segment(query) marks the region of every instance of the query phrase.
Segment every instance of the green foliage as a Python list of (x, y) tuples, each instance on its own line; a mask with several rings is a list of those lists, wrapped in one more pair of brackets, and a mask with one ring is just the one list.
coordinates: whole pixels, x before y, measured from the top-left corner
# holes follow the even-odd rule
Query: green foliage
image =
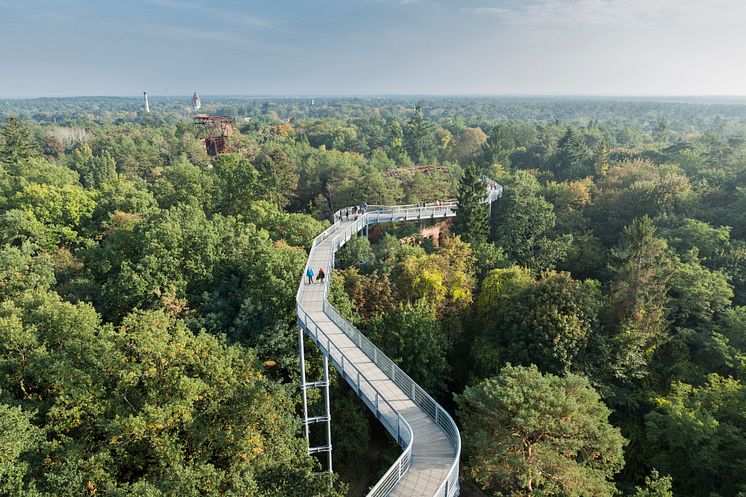
[(285, 212), (267, 201), (261, 200), (252, 203), (246, 211), (245, 218), (260, 228), (265, 230), (269, 233), (272, 240), (278, 241), (282, 240), (291, 246), (298, 247), (310, 248), (314, 238), (328, 227), (328, 222), (319, 221), (310, 216), (305, 214)]
[(606, 142), (601, 142), (598, 146), (594, 155), (593, 164), (593, 169), (594, 175), (599, 178), (603, 178), (607, 174), (609, 167), (609, 150), (608, 146)]
[(376, 271), (369, 275), (361, 274), (355, 266), (345, 270), (335, 270), (333, 282), (339, 284), (339, 289), (348, 300), (339, 299), (340, 303), (349, 301), (356, 321), (362, 320), (367, 323), (373, 318), (378, 315), (392, 310), (395, 306), (394, 289), (387, 275)]
[(493, 234), (495, 242), (504, 249), (507, 255), (516, 263), (537, 270), (551, 269), (566, 256), (572, 241), (572, 235), (552, 236), (556, 221), (556, 216), (553, 206), (538, 194), (539, 186), (538, 182), (533, 176), (519, 171), (508, 185), (502, 198), (496, 202), (493, 223)]
[(463, 164), (469, 163), (475, 161), (488, 141), (488, 137), (481, 128), (467, 128), (463, 129), (454, 142), (450, 146), (454, 158), (456, 162)]
[(157, 211), (157, 202), (151, 193), (147, 190), (143, 181), (139, 179), (135, 181), (120, 177), (110, 183), (103, 185), (100, 190), (101, 194), (97, 198), (97, 203), (92, 215), (93, 221), (99, 226), (109, 232), (113, 231), (120, 227), (122, 221), (138, 221), (147, 215)]
[(551, 160), (551, 168), (555, 173), (558, 178), (563, 180), (583, 178), (592, 174), (594, 165), (591, 153), (573, 128), (569, 127), (557, 144), (557, 150)]
[(694, 326), (698, 323), (710, 322), (714, 317), (720, 315), (730, 306), (733, 295), (733, 291), (728, 282), (728, 278), (723, 272), (710, 270), (700, 264), (696, 257), (692, 257), (690, 261), (681, 261), (675, 264), (669, 280), (669, 318), (675, 325), (684, 326)]
[[(513, 268), (492, 271), (485, 279), (478, 303), (479, 318), (484, 326), (474, 345), (473, 352), (482, 373), (490, 373), (500, 370), (501, 363), (508, 362), (525, 365), (536, 364), (541, 370), (558, 374), (564, 374), (570, 371), (583, 371), (586, 364), (594, 359), (588, 349), (591, 335), (598, 330), (598, 314), (601, 303), (600, 289), (597, 282), (590, 280), (583, 282), (575, 280), (567, 273), (546, 272), (535, 282), (526, 270)], [(494, 362), (497, 357), (501, 362)]]
[(663, 215), (675, 214), (684, 210), (694, 199), (690, 181), (676, 166), (658, 165), (646, 160), (626, 160), (611, 167), (605, 177), (597, 183), (598, 192), (589, 213), (594, 231), (607, 243), (615, 243), (625, 226), (631, 224), (634, 219), (646, 215), (652, 218)]
[(484, 169), (494, 166), (500, 166), (504, 168), (511, 167), (510, 156), (516, 146), (515, 141), (511, 135), (508, 126), (502, 123), (496, 125), (491, 128), (485, 143), (482, 146), (481, 154), (479, 162), (480, 166)]
[(404, 128), (404, 142), (406, 151), (413, 162), (421, 164), (432, 160), (435, 156), (435, 149), (436, 145), (433, 130), (433, 124), (426, 120), (423, 115), (421, 105), (417, 103), (414, 108), (414, 112)]
[(471, 244), (475, 260), (475, 266), (477, 270), (477, 279), (482, 280), (491, 270), (499, 268), (505, 268), (510, 266), (510, 262), (502, 249), (493, 243), (488, 242)]
[(163, 173), (152, 183), (152, 191), (160, 207), (166, 209), (178, 205), (190, 204), (202, 208), (210, 213), (214, 208), (216, 200), (215, 176), (211, 174), (204, 168), (182, 159), (164, 169)]
[(0, 250), (0, 302), (13, 298), (27, 290), (40, 291), (46, 290), (54, 285), (55, 278), (49, 256), (37, 254), (37, 248), (27, 242), (17, 247), (4, 244)]
[[(670, 496), (670, 479), (648, 474), (653, 464), (671, 474), (677, 493), (694, 494), (669, 467), (693, 480), (704, 467), (702, 494), (735, 495), (745, 490), (723, 486), (741, 460), (725, 444), (727, 431), (744, 423), (717, 406), (739, 402), (702, 401), (708, 373), (743, 383), (746, 373), (746, 190), (744, 183), (746, 106), (724, 104), (556, 99), (443, 98), (316, 98), (313, 107), (304, 99), (210, 99), (207, 111), (250, 118), (235, 129), (229, 140), (232, 153), (210, 158), (194, 127), (183, 121), (184, 100), (161, 101), (155, 114), (139, 116), (140, 100), (103, 98), (13, 100), (2, 102), (0, 148), (0, 410), (19, 430), (0, 430), (1, 452), (0, 495), (330, 495), (325, 476), (313, 476), (292, 417), (294, 404), (280, 385), (297, 376), (294, 296), (309, 244), (335, 210), (351, 205), (412, 203), (453, 198), (459, 193), (460, 165), (472, 163), (505, 186), (505, 196), (492, 206), (491, 237), (468, 244), (447, 236), (443, 248), (423, 242), (414, 224), (394, 228), (396, 237), (371, 229), (372, 246), (357, 238), (337, 256), (349, 269), (333, 272), (331, 298), (361, 328), (386, 321), (381, 340), (429, 382), (429, 366), (446, 356), (453, 367), (437, 379), (455, 391), (511, 362), (537, 365), (543, 370), (582, 372), (614, 409), (614, 418), (631, 441), (618, 483), (629, 490), (650, 476), (642, 495)], [(217, 375), (234, 349), (174, 339), (185, 329), (253, 347), (245, 353), (266, 364), (267, 405), (276, 405), (275, 389), (285, 397), (273, 416), (250, 410), (256, 431), (290, 434), (292, 450), (272, 455), (279, 464), (260, 474), (239, 457), (251, 443), (210, 455), (182, 413), (211, 420), (221, 430), (213, 449), (241, 431), (227, 418), (243, 409), (242, 399), (223, 409), (206, 397), (185, 411), (192, 385), (212, 382), (196, 372), (202, 359), (187, 352), (180, 383), (149, 383), (147, 393), (121, 384), (115, 373), (138, 363), (122, 363), (121, 325), (126, 322), (128, 335), (146, 328), (152, 350), (183, 346), (209, 351)], [(707, 457), (690, 460), (664, 445), (677, 441), (672, 414), (649, 400), (673, 397), (672, 385), (689, 384), (697, 393), (685, 397), (680, 438)], [(177, 419), (178, 428), (119, 431), (138, 445), (110, 440), (111, 431), (131, 418), (147, 428), (152, 419), (128, 406), (121, 395), (131, 402), (153, 395), (146, 407), (162, 420)], [(336, 414), (363, 436), (365, 422), (359, 402), (347, 397)], [(354, 461), (370, 461), (374, 453), (362, 454), (333, 426), (335, 442)], [(652, 411), (664, 417), (660, 438), (649, 438), (644, 419)], [(712, 414), (719, 429), (701, 429), (702, 411)], [(413, 163), (440, 166), (436, 172), (411, 172)], [(261, 375), (252, 360), (251, 372), (240, 369), (225, 374)], [(370, 440), (380, 441), (377, 424), (371, 420)]]
[(423, 301), (435, 307), (441, 316), (446, 313), (457, 313), (466, 309), (473, 302), (473, 295), (474, 277), (473, 272), (474, 262), (470, 244), (464, 242), (458, 237), (446, 238), (442, 249), (433, 254), (424, 255), (412, 255), (405, 258), (396, 269), (394, 280), (399, 291), (403, 295), (410, 301)]
[(26, 242), (46, 248), (52, 248), (51, 235), (46, 227), (40, 222), (36, 218), (32, 213), (17, 209), (10, 209), (0, 215), (0, 241), (4, 244), (20, 245)]
[(625, 228), (622, 243), (612, 251), (612, 265), (614, 276), (610, 290), (611, 318), (615, 331), (613, 351), (615, 358), (611, 361), (619, 376), (640, 377), (647, 375), (647, 367), (656, 348), (667, 340), (667, 330), (666, 311), (668, 284), (671, 263), (665, 242), (655, 236), (655, 227), (647, 216), (634, 221), (629, 227)]
[(256, 164), (257, 171), (259, 175), (258, 182), (258, 189), (259, 193), (262, 197), (278, 207), (283, 207), (288, 203), (293, 191), (295, 190), (298, 184), (298, 176), (295, 172), (295, 167), (291, 162), (287, 153), (279, 148), (260, 155), (257, 159)]
[(426, 302), (419, 302), (414, 304), (405, 304), (374, 318), (368, 330), (368, 336), (375, 343), (410, 376), (427, 391), (436, 393), (444, 390), (449, 368), (445, 358), (445, 344), (434, 308)]
[(100, 156), (94, 156), (91, 149), (88, 144), (83, 144), (80, 148), (74, 151), (72, 155), (72, 168), (79, 173), (82, 184), (89, 188), (100, 187), (105, 184), (110, 183), (116, 179), (116, 162), (108, 151), (103, 151)]
[(329, 288), (329, 293), (328, 297), (329, 301), (341, 315), (353, 324), (357, 324), (360, 318), (356, 310), (358, 303), (349, 296), (345, 289), (346, 273), (343, 271), (335, 271), (334, 277), (330, 279)]
[(12, 167), (37, 154), (36, 148), (31, 138), (31, 133), (27, 124), (16, 117), (9, 117), (0, 129), (0, 136), (2, 136), (2, 145), (0, 149), (0, 164)]
[(257, 196), (257, 187), (258, 173), (252, 164), (247, 160), (240, 157), (236, 154), (221, 154), (216, 160), (214, 166), (215, 184), (217, 191), (215, 204), (220, 212), (226, 214), (234, 214), (243, 213)]
[(672, 486), (672, 480), (670, 476), (660, 476), (657, 470), (653, 469), (650, 476), (645, 476), (645, 487), (636, 487), (635, 491), (632, 497), (673, 497)]
[(486, 195), (485, 184), (475, 165), (472, 164), (465, 169), (459, 184), (458, 195), (458, 208), (456, 220), (454, 227), (454, 232), (459, 235), (466, 241), (473, 244), (486, 242), (489, 235), (488, 207), (484, 202)]
[(15, 407), (0, 403), (0, 456), (0, 494), (27, 497), (39, 495), (35, 489), (35, 485), (29, 483), (31, 470), (30, 458), (36, 455), (43, 439), (43, 431), (32, 423), (32, 413), (25, 412), (19, 407)]
[(364, 236), (356, 236), (351, 238), (339, 252), (335, 256), (335, 264), (343, 269), (356, 265), (365, 271), (372, 267), (375, 261), (375, 257), (368, 238)]
[(85, 223), (90, 220), (96, 204), (94, 195), (90, 192), (75, 186), (56, 187), (40, 184), (29, 184), (16, 194), (12, 201), (14, 206), (23, 211), (33, 220), (37, 220), (43, 225), (46, 232), (46, 239), (55, 245), (60, 244), (70, 245), (80, 242), (88, 235), (89, 227)]
[(612, 478), (623, 466), (623, 448), (626, 442), (618, 429), (611, 426), (608, 421), (610, 412), (585, 378), (571, 374), (565, 377), (541, 374), (536, 367), (520, 367), (506, 366), (499, 375), (467, 388), (462, 395), (456, 396), (463, 429), (467, 473), (490, 495), (523, 496), (527, 495), (560, 496), (568, 495), (594, 497), (612, 496), (617, 493)]
[(23, 158), (22, 160), (6, 167), (11, 176), (10, 183), (10, 190), (14, 191), (18, 191), (28, 184), (38, 183), (56, 187), (73, 186), (80, 186), (78, 173), (62, 165), (45, 159), (41, 157), (34, 157)]
[(239, 346), (229, 346), (206, 333), (194, 334), (179, 322), (160, 312), (142, 312), (129, 315), (118, 329), (100, 325), (98, 316), (88, 304), (64, 304), (56, 296), (34, 293), (19, 298), (15, 304), (5, 303), (1, 309), (0, 381), (7, 392), (28, 409), (34, 409), (50, 442), (40, 447), (45, 466), (34, 465), (28, 477), (50, 495), (79, 495), (86, 492), (125, 493), (132, 486), (151, 489), (157, 495), (216, 495), (250, 492), (255, 494), (318, 495), (327, 484), (315, 476), (312, 461), (305, 453), (305, 442), (296, 436), (299, 425), (288, 394), (257, 371), (255, 355)]
[(650, 445), (650, 462), (672, 476), (674, 490), (693, 496), (704, 496), (717, 495), (725, 497), (733, 497), (746, 490), (746, 481), (741, 470), (746, 459), (746, 389), (740, 381), (711, 374), (700, 388), (681, 383), (674, 383), (669, 394), (656, 399), (657, 408), (646, 416), (646, 432)]

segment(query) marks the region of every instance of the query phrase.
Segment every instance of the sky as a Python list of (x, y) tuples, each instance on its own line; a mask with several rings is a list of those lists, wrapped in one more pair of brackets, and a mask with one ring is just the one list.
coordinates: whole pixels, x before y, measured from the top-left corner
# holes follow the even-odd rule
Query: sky
[(190, 95), (195, 90), (204, 95), (592, 95), (746, 95), (746, 0), (174, 0), (0, 0), (0, 44), (3, 48), (0, 97), (108, 95), (137, 95), (146, 90), (153, 95)]

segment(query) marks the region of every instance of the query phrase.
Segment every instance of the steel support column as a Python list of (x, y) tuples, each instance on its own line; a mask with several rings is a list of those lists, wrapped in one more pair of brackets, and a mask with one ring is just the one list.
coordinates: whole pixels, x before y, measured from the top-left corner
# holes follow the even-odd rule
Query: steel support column
[(328, 453), (328, 469), (330, 473), (333, 472), (332, 457), (331, 419), (330, 404), (330, 393), (329, 370), (328, 358), (325, 354), (323, 358), (324, 377), (325, 389), (324, 387), (325, 399), (326, 430)]
[[(303, 425), (309, 454), (314, 454), (322, 452), (327, 452), (327, 464), (329, 473), (333, 471), (332, 458), (331, 421), (330, 402), (329, 363), (326, 353), (322, 350), (323, 360), (323, 381), (307, 382), (306, 375), (304, 341), (304, 332), (303, 327), (299, 325), (299, 336), (298, 334), (301, 377), (300, 379), (303, 409)], [(310, 388), (316, 388), (323, 389), (324, 403), (324, 413), (320, 416), (309, 417), (308, 412), (308, 405), (307, 390)], [(326, 444), (321, 446), (311, 447), (310, 432), (310, 425), (322, 422), (326, 422)]]

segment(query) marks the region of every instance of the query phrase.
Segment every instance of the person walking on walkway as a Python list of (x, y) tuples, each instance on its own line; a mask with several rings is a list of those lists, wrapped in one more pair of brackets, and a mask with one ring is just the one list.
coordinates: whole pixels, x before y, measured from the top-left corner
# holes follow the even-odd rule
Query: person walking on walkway
[(313, 283), (314, 273), (312, 268), (310, 267), (308, 267), (306, 273), (308, 280), (307, 284), (311, 284)]
[(319, 268), (317, 275), (317, 282), (320, 282), (323, 286), (325, 276), (325, 272), (324, 272), (323, 268)]

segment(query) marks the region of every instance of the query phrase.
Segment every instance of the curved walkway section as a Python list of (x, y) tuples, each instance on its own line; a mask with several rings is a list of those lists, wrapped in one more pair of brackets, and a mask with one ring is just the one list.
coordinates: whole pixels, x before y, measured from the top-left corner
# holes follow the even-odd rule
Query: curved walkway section
[[(403, 449), (402, 454), (370, 492), (367, 496), (436, 497), (453, 497), (458, 495), (460, 490), (458, 479), (461, 445), (459, 431), (451, 416), (391, 360), (340, 314), (327, 300), (329, 281), (334, 264), (335, 253), (354, 235), (371, 224), (444, 218), (455, 216), (457, 205), (454, 201), (438, 205), (377, 207), (351, 220), (343, 220), (339, 214), (335, 216), (335, 223), (314, 239), (306, 267), (324, 268), (328, 275), (323, 285), (306, 285), (302, 279), (297, 295), (298, 323)], [(492, 202), (500, 196), (502, 189), (498, 184), (488, 190), (486, 202)]]

